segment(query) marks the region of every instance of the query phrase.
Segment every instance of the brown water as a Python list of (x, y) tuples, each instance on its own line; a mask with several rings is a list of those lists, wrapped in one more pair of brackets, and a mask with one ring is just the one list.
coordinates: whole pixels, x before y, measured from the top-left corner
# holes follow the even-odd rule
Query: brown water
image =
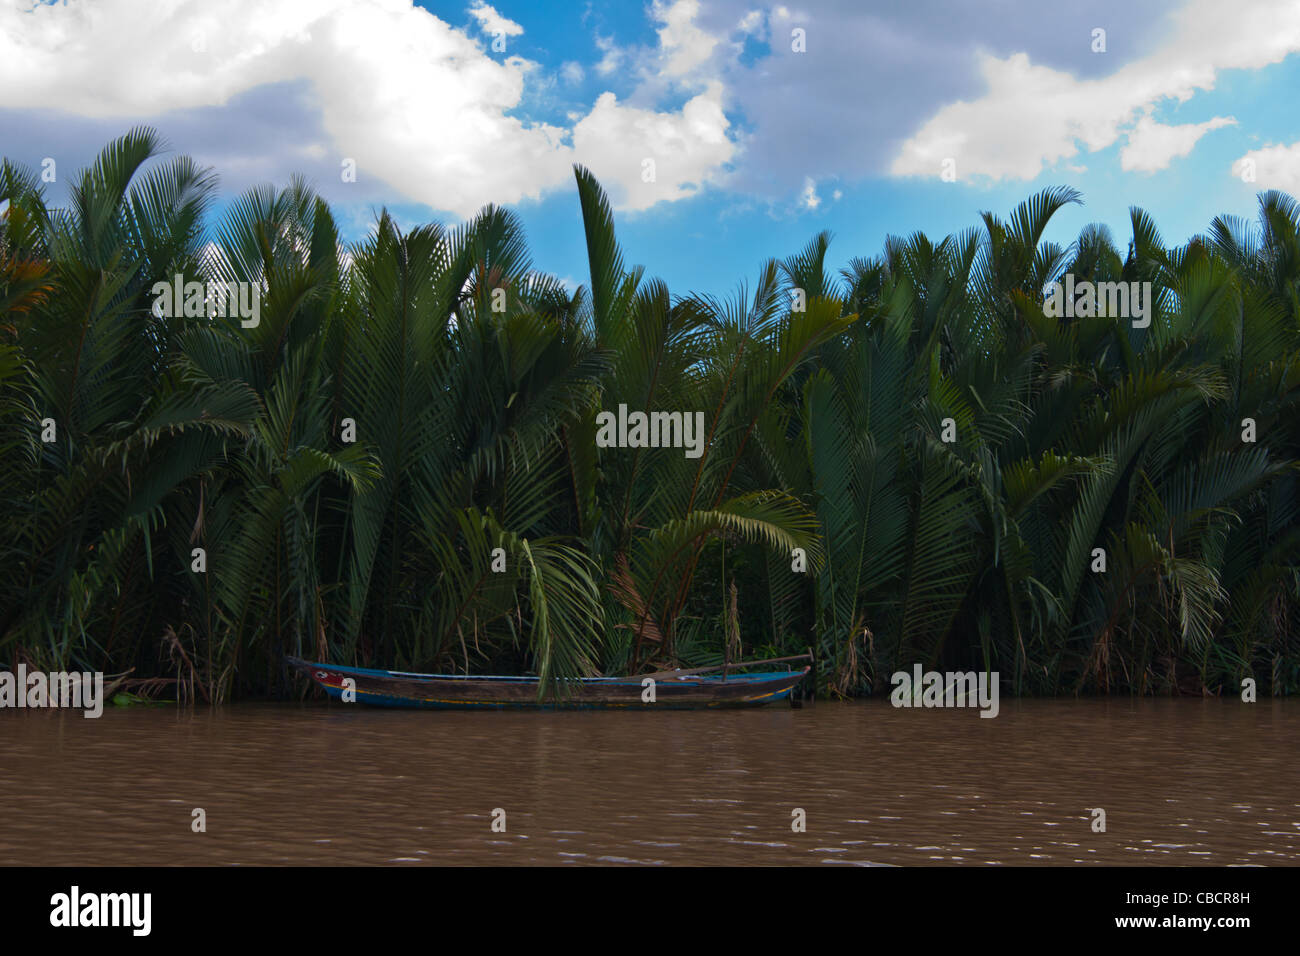
[[(0, 864), (935, 864), (1297, 864), (1300, 860), (1300, 701), (1003, 701), (1000, 717), (982, 720), (975, 710), (894, 709), (883, 701), (716, 712), (470, 713), (372, 710), (335, 705), (240, 705), (218, 710), (112, 709), (95, 721), (67, 711), (0, 711)], [(1093, 833), (1091, 807), (1106, 810), (1106, 833)], [(206, 810), (207, 832), (191, 832), (192, 809)], [(493, 808), (505, 810), (506, 833), (491, 831)], [(793, 809), (806, 811), (806, 833), (792, 832)]]

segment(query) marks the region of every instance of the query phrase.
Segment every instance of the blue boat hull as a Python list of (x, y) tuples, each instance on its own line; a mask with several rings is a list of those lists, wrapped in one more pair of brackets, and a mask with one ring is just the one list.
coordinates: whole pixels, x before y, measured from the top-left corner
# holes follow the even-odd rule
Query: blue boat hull
[(788, 698), (809, 669), (726, 676), (685, 676), (661, 675), (656, 678), (586, 678), (557, 685), (553, 693), (540, 699), (538, 678), (425, 674), (347, 667), (290, 659), (289, 664), (306, 674), (332, 698), (346, 702), (397, 708), (506, 710), (513, 709), (687, 709), (759, 706)]

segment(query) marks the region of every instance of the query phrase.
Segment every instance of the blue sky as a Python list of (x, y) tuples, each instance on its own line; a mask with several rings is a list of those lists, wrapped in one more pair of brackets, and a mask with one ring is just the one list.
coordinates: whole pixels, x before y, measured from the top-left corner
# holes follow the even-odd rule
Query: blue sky
[[(924, 231), (935, 237), (976, 225), (981, 209), (1003, 214), (1036, 190), (1061, 182), (1081, 189), (1086, 204), (1060, 213), (1049, 237), (1067, 243), (1089, 222), (1105, 222), (1123, 245), (1132, 204), (1149, 210), (1169, 243), (1186, 241), (1221, 213), (1254, 217), (1257, 192), (1276, 187), (1300, 196), (1300, 4), (1292, 0), (1048, 3), (1037, 0), (762, 3), (745, 0), (654, 0), (648, 3), (428, 2), (400, 0), (167, 0), (145, 17), (129, 0), (0, 1), (0, 153), (38, 168), (47, 156), (58, 161), (53, 198), (106, 141), (138, 122), (156, 126), (173, 147), (217, 168), (226, 198), (253, 184), (305, 173), (331, 203), (348, 237), (362, 237), (383, 205), (405, 224), (460, 221), (489, 201), (511, 206), (526, 223), (536, 267), (577, 283), (585, 281), (585, 251), (570, 165), (588, 164), (612, 194), (627, 258), (668, 281), (672, 291), (725, 294), (754, 276), (764, 258), (790, 255), (822, 229), (832, 230), (831, 263), (879, 253), (886, 235)], [(342, 181), (343, 161), (355, 161), (356, 181)]]

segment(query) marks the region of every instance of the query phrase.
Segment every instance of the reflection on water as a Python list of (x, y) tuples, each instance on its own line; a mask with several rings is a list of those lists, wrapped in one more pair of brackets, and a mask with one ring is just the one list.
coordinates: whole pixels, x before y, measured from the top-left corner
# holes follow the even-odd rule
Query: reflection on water
[[(238, 705), (219, 710), (109, 709), (96, 721), (68, 712), (0, 711), (0, 864), (830, 864), (1291, 864), (1300, 863), (1300, 770), (1296, 762), (1300, 701), (1004, 701), (998, 719), (980, 719), (974, 710), (895, 709), (882, 701), (715, 712), (468, 713), (370, 710), (344, 705)], [(207, 833), (191, 832), (192, 809), (206, 810)], [(1105, 808), (1107, 833), (1091, 832), (1094, 807)], [(791, 832), (793, 809), (806, 811), (807, 831)], [(494, 808), (505, 810), (507, 832), (491, 832)]]

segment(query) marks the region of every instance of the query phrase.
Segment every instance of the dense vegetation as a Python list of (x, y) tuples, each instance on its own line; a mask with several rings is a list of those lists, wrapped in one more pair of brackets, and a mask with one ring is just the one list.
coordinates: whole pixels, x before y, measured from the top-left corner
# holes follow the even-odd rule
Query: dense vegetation
[[(493, 206), (459, 229), (428, 225), (404, 233), (384, 214), (367, 240), (345, 246), (329, 209), (303, 182), (248, 192), (212, 224), (216, 179), (186, 157), (162, 157), (156, 133), (140, 128), (111, 144), (74, 184), (67, 209), (51, 209), (36, 175), (6, 161), (0, 172), (0, 565), (0, 661), (190, 677), (210, 699), (285, 691), (284, 654), (390, 667), (564, 676), (816, 650), (820, 690), (850, 695), (884, 687), (895, 668), (993, 668), (1016, 693), (1234, 691), (1248, 675), (1276, 694), (1300, 689), (1300, 475), (1300, 211), (1287, 195), (1262, 194), (1257, 225), (1222, 216), (1188, 246), (1167, 249), (1149, 216), (1135, 208), (1126, 253), (1103, 227), (1089, 227), (1067, 249), (1041, 239), (1050, 217), (1078, 193), (1052, 188), (958, 236), (888, 238), (882, 255), (828, 271), (826, 233), (789, 259), (762, 263), (755, 283), (728, 300), (678, 296), (623, 261), (606, 197), (588, 171), (576, 169), (591, 281), (574, 292), (532, 269), (518, 219)], [(1078, 280), (1151, 281), (1156, 305), (1149, 329), (1118, 318), (1049, 318), (1043, 307), (1045, 286), (1068, 271)], [(618, 408), (703, 412), (709, 443), (699, 459), (676, 448), (598, 448), (595, 415)], [(253, 282), (261, 289), (260, 322), (158, 316), (152, 287), (179, 272), (189, 279)], [(807, 573), (792, 571), (794, 548), (807, 553)], [(194, 548), (206, 550), (206, 573), (192, 571)], [(1094, 572), (1094, 548), (1106, 549), (1106, 572)], [(1243, 441), (1243, 419), (1254, 419), (1256, 442)]]

